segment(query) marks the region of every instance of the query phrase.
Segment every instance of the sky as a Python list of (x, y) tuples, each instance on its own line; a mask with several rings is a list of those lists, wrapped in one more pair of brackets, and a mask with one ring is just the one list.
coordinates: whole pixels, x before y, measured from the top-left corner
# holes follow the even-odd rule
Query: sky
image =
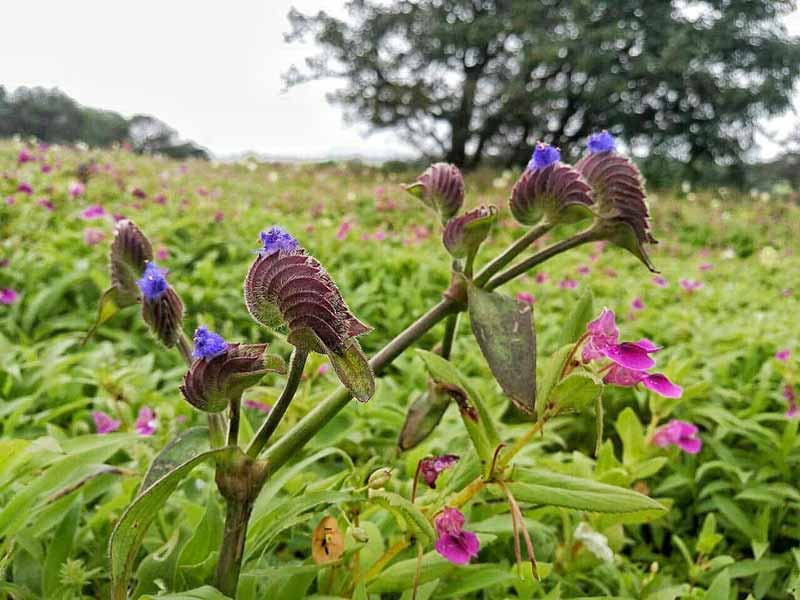
[[(344, 0), (227, 0), (223, 3), (200, 0), (140, 0), (133, 2), (98, 0), (67, 2), (56, 0), (30, 0), (5, 3), (3, 10), (4, 29), (0, 39), (0, 84), (12, 89), (21, 86), (58, 87), (83, 105), (117, 111), (127, 116), (139, 113), (155, 115), (188, 138), (210, 149), (218, 157), (253, 151), (264, 154), (308, 158), (357, 153), (378, 158), (410, 154), (414, 151), (388, 132), (367, 136), (366, 125), (345, 123), (341, 107), (329, 105), (324, 95), (338, 84), (331, 80), (305, 84), (284, 92), (281, 75), (315, 51), (312, 46), (284, 42), (283, 34), (290, 30), (286, 15), (292, 6), (306, 13), (321, 10), (342, 15)], [(793, 115), (764, 124), (768, 131), (781, 132), (798, 119)], [(800, 35), (800, 11), (786, 19), (791, 32)], [(776, 146), (762, 138), (764, 156), (775, 154)]]

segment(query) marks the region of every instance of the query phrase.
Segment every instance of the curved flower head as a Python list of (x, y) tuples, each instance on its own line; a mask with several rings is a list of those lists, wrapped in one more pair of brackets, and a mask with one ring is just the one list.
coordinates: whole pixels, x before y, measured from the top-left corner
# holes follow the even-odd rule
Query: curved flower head
[(514, 185), (509, 202), (510, 210), (517, 221), (526, 225), (534, 225), (544, 220), (553, 225), (560, 223), (571, 223), (592, 216), (590, 208), (593, 202), (590, 187), (579, 172), (569, 165), (557, 161), (545, 163), (544, 158), (538, 161), (544, 166), (530, 167), (536, 160), (536, 151), (534, 159)]
[(698, 428), (694, 424), (679, 420), (673, 419), (663, 426), (657, 429), (651, 441), (657, 446), (663, 448), (673, 444), (689, 454), (695, 454), (699, 453), (702, 447), (702, 441), (699, 437), (698, 432)]
[(107, 414), (101, 411), (93, 411), (92, 416), (96, 431), (99, 434), (104, 434), (111, 433), (118, 430), (122, 421), (114, 419)]
[(263, 247), (259, 252), (259, 256), (268, 256), (278, 251), (293, 252), (299, 248), (299, 242), (286, 230), (278, 226), (274, 226), (265, 232), (260, 232), (260, 237)]
[(435, 519), (435, 526), (438, 537), (435, 546), (437, 552), (453, 564), (467, 564), (471, 558), (477, 556), (480, 546), (477, 536), (472, 532), (463, 530), (464, 516), (458, 509), (446, 507)]
[(461, 208), (464, 198), (464, 181), (461, 172), (455, 165), (444, 163), (435, 163), (418, 177), (416, 183), (406, 186), (407, 191), (424, 202), (428, 206), (439, 213), (443, 223), (455, 215)]
[(137, 281), (141, 276), (149, 262), (153, 260), (153, 252), (151, 244), (147, 238), (131, 220), (123, 219), (116, 224), (110, 255), (110, 274), (112, 286), (116, 291), (117, 302), (123, 306), (128, 306), (139, 302), (141, 294)]
[(455, 466), (459, 458), (457, 455), (445, 455), (428, 457), (421, 460), (419, 464), (420, 472), (425, 482), (430, 488), (435, 489), (435, 485), (439, 475), (445, 470)]
[(209, 360), (225, 352), (228, 345), (220, 335), (210, 331), (206, 326), (201, 326), (196, 329), (194, 336), (194, 348), (192, 354), (192, 358)]
[(643, 179), (635, 165), (627, 158), (615, 153), (613, 146), (613, 139), (606, 131), (606, 135), (598, 134), (591, 139), (589, 153), (579, 160), (575, 167), (592, 187), (595, 205), (594, 209), (600, 221), (605, 239), (629, 251), (639, 258), (651, 271), (656, 271), (643, 245), (657, 243), (650, 232), (649, 213)]
[(288, 334), (287, 341), (299, 349), (327, 354), (338, 376), (358, 399), (366, 401), (374, 392), (374, 381), (370, 367), (355, 337), (372, 330), (351, 313), (335, 284), (320, 263), (299, 246), (293, 247), (285, 242), (275, 251), (258, 257), (251, 266), (244, 284), (245, 301), (249, 312), (256, 321), (269, 328), (287, 328)]
[(497, 216), (497, 209), (493, 206), (482, 206), (451, 219), (446, 223), (443, 234), (443, 243), (448, 252), (455, 258), (465, 258), (476, 254), (481, 243), (486, 239)]
[(167, 348), (175, 345), (180, 334), (180, 329), (183, 316), (183, 305), (177, 294), (167, 282), (163, 271), (154, 262), (148, 262), (141, 279), (137, 283), (142, 293), (142, 317), (152, 331)]
[(542, 169), (552, 164), (559, 162), (561, 158), (561, 153), (558, 148), (542, 142), (538, 142), (535, 147), (532, 157), (527, 166), (528, 170)]
[(613, 136), (608, 131), (604, 130), (603, 131), (590, 135), (587, 144), (587, 149), (589, 153), (615, 152), (616, 146), (616, 142)]
[(200, 410), (207, 412), (219, 412), (225, 409), (231, 400), (239, 398), (244, 390), (258, 383), (267, 372), (285, 372), (284, 365), (278, 357), (266, 354), (268, 344), (245, 345), (232, 343), (225, 345), (224, 349), (210, 358), (202, 357), (195, 359), (185, 376), (181, 391), (188, 402)]

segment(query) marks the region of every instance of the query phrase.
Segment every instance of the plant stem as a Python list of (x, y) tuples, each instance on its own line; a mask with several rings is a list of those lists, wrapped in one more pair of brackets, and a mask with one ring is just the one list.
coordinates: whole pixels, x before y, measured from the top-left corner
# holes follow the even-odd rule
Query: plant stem
[(222, 593), (232, 598), (236, 597), (238, 582), (244, 551), (248, 523), (254, 502), (244, 502), (234, 499), (227, 499), (226, 504), (226, 516), (220, 553), (215, 576), (216, 586)]
[(239, 429), (241, 402), (241, 397), (231, 400), (230, 405), (229, 419), (227, 441), (226, 446), (238, 446)]
[(247, 448), (246, 454), (252, 458), (256, 458), (278, 426), (289, 406), (299, 386), (308, 354), (305, 350), (295, 349), (290, 360), (288, 376), (285, 386), (279, 398)]
[(448, 315), (445, 324), (445, 330), (441, 346), (441, 356), (446, 360), (450, 359), (459, 317), (459, 313)]
[(567, 250), (596, 239), (596, 231), (592, 227), (571, 237), (553, 244), (541, 251), (515, 265), (491, 279), (485, 284), (484, 288), (488, 290), (492, 290), (505, 283), (528, 271), (535, 266)]
[[(272, 474), (290, 459), (326, 424), (347, 404), (351, 397), (350, 393), (345, 387), (340, 387), (314, 407), (289, 431), (267, 449), (264, 457), (270, 464)], [(457, 302), (449, 298), (445, 298), (436, 305), (391, 341), (370, 360), (370, 365), (377, 374), (436, 324), (449, 315), (459, 310)]]
[(474, 283), (477, 287), (481, 287), (495, 274), (501, 269), (510, 263), (515, 257), (528, 248), (536, 240), (548, 232), (553, 226), (543, 223), (537, 225), (528, 231), (520, 238), (490, 262), (478, 273), (474, 279)]

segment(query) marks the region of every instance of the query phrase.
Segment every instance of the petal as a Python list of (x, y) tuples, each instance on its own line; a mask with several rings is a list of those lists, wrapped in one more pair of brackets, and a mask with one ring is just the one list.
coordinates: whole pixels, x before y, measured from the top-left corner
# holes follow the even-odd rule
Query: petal
[(461, 544), (465, 551), (472, 557), (477, 556), (480, 547), (480, 543), (475, 533), (468, 531), (463, 531), (460, 537)]
[(698, 438), (685, 438), (678, 441), (676, 445), (680, 447), (684, 451), (690, 454), (695, 454), (699, 453), (702, 447), (702, 441)]
[(643, 371), (634, 370), (623, 367), (617, 364), (614, 364), (603, 379), (604, 383), (625, 387), (631, 387), (636, 385), (641, 382), (646, 375)]
[(624, 343), (607, 346), (603, 351), (603, 354), (614, 362), (622, 366), (630, 369), (644, 371), (654, 366), (655, 362), (648, 354), (647, 350), (633, 343), (623, 342)]
[(682, 395), (682, 387), (673, 383), (665, 376), (659, 373), (655, 373), (644, 377), (642, 381), (645, 387), (666, 398), (680, 398)]
[(647, 338), (643, 338), (633, 344), (637, 345), (642, 348), (649, 353), (659, 352), (663, 347), (657, 345)]
[(448, 535), (443, 535), (436, 541), (435, 548), (438, 553), (450, 562), (454, 564), (464, 564), (468, 563), (470, 559), (470, 555), (466, 548), (462, 545), (459, 537)]

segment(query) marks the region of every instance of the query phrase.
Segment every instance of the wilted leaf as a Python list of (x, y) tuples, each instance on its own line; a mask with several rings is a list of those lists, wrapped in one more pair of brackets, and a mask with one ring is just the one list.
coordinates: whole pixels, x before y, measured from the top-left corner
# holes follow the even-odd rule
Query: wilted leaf
[(336, 561), (341, 557), (344, 551), (344, 539), (335, 518), (326, 515), (312, 532), (311, 547), (312, 560), (318, 565)]

